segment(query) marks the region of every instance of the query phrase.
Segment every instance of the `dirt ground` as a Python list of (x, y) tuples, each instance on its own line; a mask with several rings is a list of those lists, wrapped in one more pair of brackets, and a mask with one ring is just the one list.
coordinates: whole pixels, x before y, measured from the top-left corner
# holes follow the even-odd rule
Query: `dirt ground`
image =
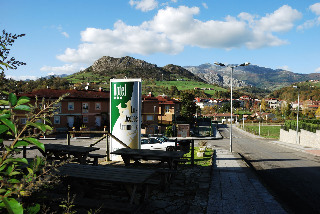
[[(144, 203), (136, 205), (130, 205), (128, 195), (126, 191), (123, 187), (112, 184), (108, 184), (99, 182), (90, 183), (75, 179), (61, 182), (33, 195), (32, 199), (41, 204), (41, 213), (62, 213), (68, 211), (69, 214), (75, 211), (78, 213), (138, 213), (146, 214), (153, 213), (158, 214), (173, 213), (177, 214), (194, 213), (206, 213), (209, 185), (211, 178), (211, 167), (205, 167), (185, 165), (181, 165), (176, 173), (171, 180), (169, 185), (164, 189), (157, 185), (152, 185), (149, 198)], [(146, 163), (145, 166), (152, 168), (157, 163)], [(112, 163), (119, 167), (124, 167), (122, 162)], [(106, 162), (101, 163), (102, 164), (111, 164)]]

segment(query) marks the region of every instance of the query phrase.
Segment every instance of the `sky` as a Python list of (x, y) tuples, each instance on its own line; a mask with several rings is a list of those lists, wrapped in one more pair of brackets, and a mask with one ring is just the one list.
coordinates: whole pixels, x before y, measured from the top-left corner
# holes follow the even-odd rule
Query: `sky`
[(72, 74), (90, 66), (97, 60), (103, 56), (121, 57), (130, 56), (156, 65), (160, 67), (170, 64), (182, 66), (196, 66), (206, 63), (220, 62), (226, 64), (240, 64), (246, 62), (267, 68), (288, 70), (297, 73), (311, 73), (320, 72), (320, 1), (305, 0), (190, 0), (55, 0), (0, 0), (1, 10), (0, 28), (14, 34), (27, 34), (16, 40), (10, 51), (10, 55), (21, 61), (25, 62), (26, 66), (21, 66), (16, 70), (5, 70), (6, 77), (17, 79), (33, 79), (55, 74)]

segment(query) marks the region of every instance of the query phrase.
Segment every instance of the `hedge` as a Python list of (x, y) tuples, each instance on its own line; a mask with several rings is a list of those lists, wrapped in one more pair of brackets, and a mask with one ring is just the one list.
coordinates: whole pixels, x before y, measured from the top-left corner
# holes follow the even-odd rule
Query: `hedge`
[[(312, 132), (316, 133), (316, 130), (320, 130), (320, 120), (299, 120), (299, 125), (298, 129), (300, 132), (300, 129), (306, 130)], [(284, 130), (288, 131), (289, 129), (296, 130), (297, 125), (297, 121), (295, 120), (287, 120), (282, 127)]]

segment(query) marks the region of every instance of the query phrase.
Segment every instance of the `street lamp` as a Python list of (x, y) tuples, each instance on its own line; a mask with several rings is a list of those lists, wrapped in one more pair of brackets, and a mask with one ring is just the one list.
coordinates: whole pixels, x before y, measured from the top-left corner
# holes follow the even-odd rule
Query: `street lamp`
[(293, 86), (293, 87), (298, 89), (298, 102), (297, 115), (297, 119), (296, 134), (296, 144), (299, 144), (298, 129), (298, 125), (299, 111), (299, 101), (300, 87), (298, 86)]
[(229, 67), (231, 68), (231, 81), (230, 85), (231, 93), (231, 114), (230, 131), (230, 152), (232, 152), (232, 118), (233, 120), (232, 115), (233, 102), (232, 99), (233, 99), (232, 96), (233, 78), (233, 72), (234, 68), (241, 66), (247, 66), (251, 63), (247, 62), (237, 65), (226, 65), (222, 63), (216, 62), (214, 62), (215, 65)]
[(260, 124), (262, 115), (261, 114), (261, 102), (260, 104), (260, 108), (259, 115), (260, 113), (259, 120), (259, 137), (260, 135)]
[(156, 106), (154, 106), (154, 127), (153, 134), (155, 135), (156, 124), (155, 113)]

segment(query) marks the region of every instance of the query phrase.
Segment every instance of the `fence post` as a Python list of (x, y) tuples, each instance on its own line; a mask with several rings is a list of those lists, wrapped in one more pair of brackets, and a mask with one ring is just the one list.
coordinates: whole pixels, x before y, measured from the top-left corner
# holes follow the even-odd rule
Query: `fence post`
[(106, 138), (106, 149), (107, 161), (110, 161), (110, 150), (109, 139), (109, 135), (107, 135)]
[(67, 132), (67, 145), (70, 145), (70, 132)]
[(192, 139), (191, 152), (191, 165), (194, 166), (194, 139)]
[(23, 146), (23, 158), (26, 158), (26, 146)]

